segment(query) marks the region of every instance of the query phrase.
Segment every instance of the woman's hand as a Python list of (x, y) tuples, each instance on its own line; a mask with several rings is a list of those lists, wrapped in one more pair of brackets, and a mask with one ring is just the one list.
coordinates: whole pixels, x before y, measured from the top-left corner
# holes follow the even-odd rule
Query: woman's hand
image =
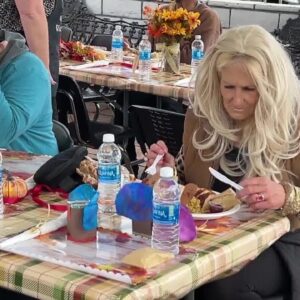
[(237, 193), (238, 197), (249, 204), (251, 208), (256, 210), (265, 209), (277, 209), (282, 208), (285, 203), (285, 191), (282, 185), (271, 180), (271, 179), (264, 177), (254, 177), (243, 180), (240, 184), (243, 186), (243, 189)]
[(131, 48), (131, 46), (129, 40), (126, 38), (124, 38), (123, 41), (123, 50), (127, 50)]
[(4, 51), (6, 48), (8, 44), (9, 43), (5, 40), (1, 42), (0, 43), (0, 53)]
[(168, 154), (168, 149), (164, 142), (163, 141), (159, 141), (156, 143), (151, 145), (149, 151), (148, 149), (147, 158), (147, 167), (149, 167), (151, 165), (158, 154), (164, 155), (162, 159), (159, 161), (157, 165), (158, 169), (162, 167), (168, 166), (173, 167), (175, 166), (175, 160), (173, 156), (169, 153)]

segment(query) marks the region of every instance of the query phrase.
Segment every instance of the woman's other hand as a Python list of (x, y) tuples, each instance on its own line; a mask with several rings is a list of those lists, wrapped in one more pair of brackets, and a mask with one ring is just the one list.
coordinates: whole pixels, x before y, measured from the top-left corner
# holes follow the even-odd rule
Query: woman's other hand
[(0, 43), (0, 53), (4, 51), (6, 48), (8, 44), (9, 43), (5, 40), (1, 42)]
[(162, 159), (159, 161), (157, 165), (158, 169), (166, 166), (175, 167), (175, 160), (173, 156), (168, 152), (168, 149), (166, 145), (163, 141), (159, 141), (156, 143), (151, 145), (150, 148), (147, 153), (147, 167), (149, 167), (151, 165), (158, 154), (164, 155)]
[(250, 207), (256, 210), (265, 209), (277, 209), (282, 208), (285, 203), (285, 191), (283, 187), (280, 183), (277, 183), (268, 178), (264, 177), (254, 177), (243, 180), (240, 184), (243, 186), (243, 189), (237, 193), (237, 196), (245, 202), (249, 204)]
[(123, 50), (127, 50), (131, 48), (131, 45), (128, 39), (124, 37), (123, 42)]

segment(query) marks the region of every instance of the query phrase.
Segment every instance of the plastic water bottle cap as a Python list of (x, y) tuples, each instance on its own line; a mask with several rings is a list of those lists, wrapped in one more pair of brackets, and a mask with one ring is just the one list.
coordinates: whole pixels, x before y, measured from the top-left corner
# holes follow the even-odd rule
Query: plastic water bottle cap
[(116, 25), (115, 28), (117, 30), (121, 30), (121, 26), (120, 25)]
[(160, 177), (166, 178), (170, 178), (173, 177), (173, 169), (170, 167), (164, 167), (160, 169)]
[(115, 142), (115, 138), (114, 134), (104, 134), (103, 137), (103, 142), (106, 143), (111, 143)]
[(197, 40), (201, 40), (201, 35), (195, 35), (195, 39)]
[(143, 35), (142, 38), (144, 40), (148, 40), (148, 35)]

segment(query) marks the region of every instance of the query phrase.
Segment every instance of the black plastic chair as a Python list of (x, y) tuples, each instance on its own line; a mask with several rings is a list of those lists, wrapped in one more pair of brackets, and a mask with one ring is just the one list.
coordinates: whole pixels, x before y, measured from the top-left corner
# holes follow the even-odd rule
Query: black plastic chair
[(132, 128), (143, 153), (145, 153), (148, 147), (159, 140), (163, 140), (166, 144), (169, 150), (172, 155), (176, 156), (180, 149), (182, 144), (182, 138), (184, 125), (184, 121), (185, 115), (183, 114), (161, 109), (144, 106), (133, 105), (129, 109), (130, 112), (129, 116)]
[(103, 123), (90, 120), (88, 114), (82, 95), (81, 90), (77, 82), (73, 78), (60, 74), (59, 79), (57, 95), (57, 99), (58, 119), (69, 129), (75, 144), (79, 144), (94, 148), (98, 148), (102, 142), (102, 136), (106, 133), (113, 133), (116, 139), (116, 143), (123, 147), (125, 149), (127, 144), (128, 138), (133, 136), (133, 132), (130, 130), (118, 125)]
[(65, 125), (60, 122), (56, 120), (53, 120), (53, 131), (57, 141), (59, 151), (61, 152), (72, 147), (74, 144), (73, 140), (68, 129)]
[(104, 34), (97, 34), (99, 35), (95, 35), (91, 41), (90, 45), (94, 46), (105, 47), (107, 51), (111, 51), (112, 37), (112, 35)]
[[(121, 109), (117, 102), (117, 96), (120, 92), (114, 89), (108, 87), (102, 86), (93, 86), (83, 83), (79, 83), (80, 88), (81, 87), (83, 98), (85, 102), (92, 102), (95, 104), (96, 110), (94, 117), (95, 122), (98, 118), (100, 113), (101, 105), (108, 104), (114, 112), (116, 106)], [(100, 35), (95, 35), (90, 44), (90, 45), (94, 46), (105, 47), (109, 51), (111, 50), (112, 36), (105, 34), (98, 34)]]

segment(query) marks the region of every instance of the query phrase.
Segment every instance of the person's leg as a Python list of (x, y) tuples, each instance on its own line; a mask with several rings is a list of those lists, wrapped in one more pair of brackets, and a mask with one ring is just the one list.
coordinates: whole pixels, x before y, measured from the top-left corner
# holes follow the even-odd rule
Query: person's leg
[(49, 66), (52, 79), (56, 84), (52, 83), (51, 90), (51, 94), (53, 114), (53, 119), (58, 121), (58, 115), (56, 103), (56, 95), (58, 83), (59, 75), (59, 59), (60, 55), (59, 52), (60, 36), (60, 32), (61, 18), (63, 10), (63, 0), (56, 0), (54, 8), (50, 15), (47, 18), (48, 27), (49, 41), (49, 53), (50, 57)]
[(279, 294), (284, 292), (288, 292), (290, 288), (290, 278), (289, 273), (282, 260), (275, 249), (272, 247), (265, 251), (254, 260), (247, 265), (238, 273), (226, 278), (211, 282), (197, 289), (195, 293), (195, 299), (208, 300), (259, 300)]
[(58, 120), (58, 114), (56, 100), (56, 92), (54, 97), (53, 95), (51, 98), (52, 100), (52, 119), (54, 120)]

